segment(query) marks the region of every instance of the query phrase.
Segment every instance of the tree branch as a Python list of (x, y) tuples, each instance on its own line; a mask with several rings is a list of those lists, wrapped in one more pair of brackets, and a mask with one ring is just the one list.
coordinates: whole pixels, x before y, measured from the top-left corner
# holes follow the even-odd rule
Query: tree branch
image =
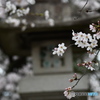
[[(71, 87), (73, 88), (77, 85), (83, 76), (87, 74), (86, 71), (78, 80), (77, 78), (77, 82)], [(93, 60), (92, 60), (93, 62), (96, 58), (99, 52), (100, 48), (99, 48)]]
[(77, 78), (77, 83), (76, 81), (75, 85), (72, 86), (73, 89), (79, 82), (83, 76), (87, 74), (88, 73), (84, 73), (78, 80)]
[(87, 0), (85, 4), (80, 11), (81, 13), (87, 4), (89, 2), (87, 1), (89, 0)]

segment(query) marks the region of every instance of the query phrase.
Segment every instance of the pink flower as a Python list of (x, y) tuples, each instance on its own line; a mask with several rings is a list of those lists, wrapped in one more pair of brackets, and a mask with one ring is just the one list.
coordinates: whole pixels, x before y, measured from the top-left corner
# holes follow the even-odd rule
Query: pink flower
[(92, 25), (89, 26), (89, 27), (92, 32), (96, 32), (96, 28)]
[(73, 90), (71, 89), (73, 88), (69, 87), (64, 89), (67, 91)]
[(63, 56), (64, 53), (67, 48), (64, 43), (60, 43), (62, 44), (58, 44), (58, 48), (54, 48), (53, 51), (53, 55), (57, 54), (59, 56)]
[[(75, 72), (72, 79), (69, 79), (69, 82), (74, 82), (72, 81), (77, 80), (77, 74)], [(70, 87), (69, 87), (70, 90), (72, 88)], [(68, 87), (67, 89), (68, 91)]]
[(77, 80), (77, 74), (75, 72), (73, 76), (74, 80)]
[(75, 92), (71, 91), (71, 92), (65, 90), (64, 92), (64, 96), (68, 99), (72, 99), (70, 98), (75, 97)]
[(73, 82), (75, 80), (73, 79), (69, 79), (69, 82)]
[(95, 34), (94, 33), (94, 38), (99, 39), (100, 39), (100, 31), (98, 32)]

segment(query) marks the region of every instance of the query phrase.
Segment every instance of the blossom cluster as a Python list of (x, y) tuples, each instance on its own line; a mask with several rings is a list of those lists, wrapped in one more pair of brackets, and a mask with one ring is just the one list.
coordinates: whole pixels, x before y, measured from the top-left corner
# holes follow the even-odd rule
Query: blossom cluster
[(73, 82), (75, 79), (76, 83), (74, 85), (67, 88), (65, 88), (64, 95), (67, 99), (71, 99), (71, 98), (76, 96), (75, 91), (74, 93), (73, 89), (78, 83), (82, 77), (82, 75), (79, 79), (76, 73), (75, 72), (72, 79), (69, 79), (69, 82)]
[[(69, 88), (65, 88), (64, 95), (67, 99), (72, 99), (70, 98), (75, 97), (75, 92), (73, 91), (72, 90), (73, 87), (67, 87)], [(79, 80), (76, 73), (75, 72), (72, 79), (69, 79), (69, 82), (72, 82), (76, 80)]]
[[(39, 16), (37, 15), (44, 16), (47, 23), (48, 24), (51, 26), (54, 26), (55, 22), (54, 22), (53, 18), (50, 17), (50, 12), (47, 10), (45, 10), (44, 14), (40, 13), (41, 14), (30, 12), (33, 10), (30, 9), (30, 5), (33, 5), (37, 2), (34, 0), (10, 0), (6, 1), (0, 1), (0, 7), (2, 8), (4, 15), (2, 18), (3, 18), (3, 20), (5, 15), (5, 19), (4, 22), (8, 24), (13, 25), (15, 27), (21, 26), (21, 19), (27, 15), (35, 15)], [(28, 21), (29, 24), (30, 23), (31, 28), (35, 27), (36, 26), (35, 23)], [(22, 27), (22, 31), (26, 31), (25, 30), (28, 26), (28, 24), (27, 25), (23, 25)]]
[(8, 24), (10, 24), (14, 26), (15, 27), (19, 27), (17, 26), (22, 25), (22, 31), (24, 31), (27, 27), (28, 26), (33, 27), (31, 28), (35, 27), (35, 23), (31, 22), (32, 23), (27, 23), (29, 22), (25, 19), (20, 19), (9, 17), (4, 21)]
[[(0, 65), (0, 94), (1, 92), (0, 100), (21, 100), (20, 97), (19, 92), (18, 94), (19, 88), (18, 84), (21, 79), (25, 76), (29, 75), (33, 75), (32, 65), (31, 60), (33, 60), (29, 57), (28, 56), (26, 60), (27, 62), (26, 64), (21, 67), (23, 68), (17, 69), (17, 72), (13, 71), (12, 71), (8, 73), (6, 73), (7, 69), (8, 69), (9, 61), (8, 57), (3, 54), (1, 50), (0, 51), (0, 62), (2, 62)], [(18, 56), (13, 56), (13, 60), (17, 60), (18, 58)]]
[(35, 0), (10, 0), (3, 2), (4, 1), (0, 1), (0, 7), (5, 11), (3, 11), (5, 15), (5, 19), (4, 22), (13, 26), (14, 27), (22, 26), (20, 27), (22, 27), (22, 31), (24, 31), (28, 26), (28, 24), (31, 28), (35, 27), (35, 23), (33, 22), (29, 22), (28, 20), (24, 18), (26, 20), (27, 20), (27, 24), (24, 24), (20, 21), (23, 20), (22, 17), (27, 16), (25, 15), (31, 14), (30, 10), (30, 6), (28, 8), (28, 5), (33, 5), (36, 3)]
[(76, 41), (75, 42), (75, 46), (76, 45), (79, 47), (83, 48), (87, 48), (87, 51), (92, 51), (93, 49), (94, 48), (98, 46), (97, 44), (98, 42), (94, 36), (93, 35), (93, 38), (91, 34), (88, 34), (80, 32), (76, 33), (73, 31), (72, 34), (73, 35), (72, 40)]
[(10, 12), (10, 16), (11, 15), (15, 13), (17, 8), (16, 7), (16, 6), (9, 1), (7, 2), (6, 3), (5, 12)]
[(87, 33), (79, 32), (75, 33), (73, 30), (72, 34), (72, 40), (76, 41), (75, 42), (75, 45), (79, 46), (77, 47), (85, 48), (88, 50), (86, 51), (92, 52), (94, 49), (95, 48), (98, 46), (98, 41), (100, 38), (100, 23), (99, 20), (97, 25), (93, 23), (89, 25), (89, 27), (92, 32), (97, 32), (95, 34), (91, 35), (90, 33), (86, 34)]
[[(73, 30), (72, 35), (72, 40), (76, 41), (75, 42), (75, 45), (77, 45), (77, 47), (86, 48), (88, 53), (89, 53), (89, 57), (92, 59), (94, 59), (97, 54), (98, 50), (96, 50), (96, 48), (98, 45), (98, 41), (100, 38), (100, 23), (98, 20), (98, 24), (93, 24), (95, 23), (90, 24), (89, 27), (92, 32), (97, 32), (95, 34), (91, 35), (90, 33), (86, 34), (87, 33), (79, 32), (75, 33)], [(95, 70), (92, 66), (93, 62), (92, 61), (90, 62), (86, 62), (86, 61), (83, 63), (78, 65), (81, 66), (79, 65), (83, 66), (87, 67), (86, 68), (91, 70), (91, 71)]]
[(72, 87), (67, 87), (69, 88), (65, 88), (64, 95), (67, 99), (72, 99), (70, 98), (75, 97), (75, 93), (76, 92), (72, 91)]
[(88, 69), (92, 71), (95, 70), (92, 65), (94, 62), (89, 61), (91, 62), (85, 62), (87, 61), (84, 62), (76, 65), (86, 67)]
[[(24, 15), (27, 15), (29, 13), (30, 9), (29, 7), (25, 9), (23, 8), (17, 9), (16, 5), (12, 4), (11, 1), (7, 1), (6, 3), (5, 12), (10, 12), (10, 15), (17, 13), (17, 16), (20, 17)], [(33, 0), (27, 0), (27, 2), (31, 3), (29, 4), (34, 4), (36, 2)]]
[[(8, 17), (5, 19), (5, 23), (13, 25), (15, 27), (17, 27), (21, 25), (22, 24), (24, 23), (21, 23), (21, 18), (19, 18), (24, 16), (25, 16), (29, 14), (32, 15), (36, 15), (34, 13), (30, 12), (30, 8), (28, 6), (27, 8), (27, 3), (32, 4), (30, 5), (34, 5), (36, 3), (35, 0), (26, 0), (24, 1), (22, 0), (18, 2), (17, 1), (15, 2), (12, 0), (11, 1), (7, 1), (5, 5), (5, 7), (3, 7), (2, 3), (1, 2), (1, 7), (2, 7), (6, 9), (4, 9), (5, 13), (8, 13)], [(54, 26), (54, 24), (55, 24), (53, 19), (51, 18), (50, 17), (49, 11), (47, 10), (45, 10), (44, 15), (45, 19), (50, 26)], [(29, 21), (26, 22), (30, 24), (24, 24), (22, 27), (22, 31), (25, 31), (28, 25), (32, 28), (35, 27), (35, 23), (31, 22), (27, 22)], [(18, 18), (14, 18), (13, 14), (14, 15), (17, 17), (18, 17)], [(25, 4), (26, 5), (21, 5), (21, 4)]]
[(74, 82), (72, 81), (77, 80), (77, 74), (76, 73), (74, 74), (72, 79), (69, 79), (69, 82)]
[(54, 24), (55, 24), (53, 19), (51, 18), (50, 17), (49, 11), (47, 9), (44, 13), (45, 18), (47, 22), (48, 22), (50, 26), (54, 26)]
[(100, 38), (100, 21), (98, 21), (98, 24), (93, 24), (95, 23), (90, 24), (90, 26), (89, 26), (91, 31), (94, 32), (95, 32), (97, 33), (93, 35), (95, 39), (99, 40)]
[(64, 53), (67, 48), (63, 42), (62, 44), (58, 44), (58, 48), (54, 48), (53, 51), (53, 55), (57, 54), (59, 56), (63, 56)]
[(97, 54), (98, 50), (94, 49), (94, 50), (91, 51), (93, 52), (88, 51), (87, 53), (89, 54), (89, 57), (92, 61), (94, 59)]
[[(78, 46), (76, 47), (86, 48), (87, 54), (88, 52), (90, 59), (91, 57), (91, 61), (85, 61), (82, 63), (77, 64), (77, 66), (82, 66), (92, 71), (97, 70), (92, 66), (97, 65), (98, 67), (98, 64), (95, 60), (95, 59), (98, 54), (99, 50), (96, 49), (98, 45), (98, 41), (100, 38), (100, 21), (98, 21), (98, 24), (95, 24), (93, 23), (89, 25), (90, 31), (94, 33), (95, 34), (86, 33), (88, 34), (81, 32), (79, 32), (75, 33), (72, 29), (72, 40), (76, 41), (75, 42), (74, 44)], [(69, 82), (72, 82), (76, 80), (77, 81), (75, 85), (71, 87), (66, 88), (64, 92), (64, 97), (65, 95), (67, 99), (72, 99), (70, 98), (75, 97), (75, 93), (72, 91), (72, 87), (73, 88), (77, 85), (79, 81), (83, 76), (78, 79), (77, 76), (76, 72), (73, 76), (73, 78), (69, 79)], [(53, 55), (57, 54), (59, 56), (63, 56), (63, 55), (65, 51), (68, 47), (65, 46), (63, 42), (62, 44), (58, 44), (58, 48), (54, 48), (53, 53)]]

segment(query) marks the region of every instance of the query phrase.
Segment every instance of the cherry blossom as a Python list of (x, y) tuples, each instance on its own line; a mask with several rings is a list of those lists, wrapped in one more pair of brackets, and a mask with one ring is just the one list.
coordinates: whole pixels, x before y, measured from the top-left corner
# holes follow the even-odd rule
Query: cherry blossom
[(74, 82), (72, 81), (77, 80), (77, 74), (75, 72), (72, 79), (69, 79), (69, 82)]
[[(18, 94), (19, 89), (18, 82), (19, 82), (22, 77), (23, 79), (23, 74), (22, 74), (18, 71), (18, 73), (12, 72), (6, 73), (6, 71), (8, 67), (9, 63), (9, 61), (7, 60), (9, 60), (7, 56), (3, 56), (3, 58), (1, 54), (2, 54), (2, 51), (0, 51), (0, 61), (2, 61), (1, 65), (0, 63), (0, 68), (4, 70), (5, 71), (5, 75), (3, 74), (0, 75), (0, 89), (1, 95), (0, 100), (20, 100), (21, 99), (19, 93)], [(25, 77), (27, 75), (32, 75), (33, 72), (32, 67), (31, 61), (32, 59), (33, 58), (29, 57), (26, 59), (27, 63), (26, 64), (22, 66), (23, 67), (19, 69), (21, 72), (21, 70), (24, 71), (25, 75), (24, 73)], [(14, 61), (20, 58), (18, 56), (14, 56), (11, 58), (15, 58), (13, 59)], [(6, 66), (7, 68), (5, 68)]]
[(91, 42), (87, 48), (88, 51), (93, 51), (93, 47), (94, 48), (99, 45), (97, 43), (99, 42), (97, 40), (93, 39), (89, 42)]
[(35, 23), (31, 23), (30, 25), (32, 28), (35, 27)]
[(91, 66), (85, 66), (86, 68), (92, 70), (90, 71), (96, 70)]
[(70, 98), (75, 97), (75, 92), (71, 91), (73, 92), (64, 91), (64, 96), (68, 99), (72, 99)]
[(21, 30), (24, 31), (28, 28), (27, 27), (25, 24), (24, 26), (22, 26)]
[(82, 63), (76, 65), (81, 66), (82, 66), (92, 71), (96, 70), (95, 69), (95, 67), (94, 69), (92, 64), (95, 63), (90, 61), (90, 62), (85, 61)]
[[(89, 25), (89, 27), (92, 32), (96, 32), (96, 34), (91, 35), (90, 33), (86, 33), (80, 32), (74, 33), (76, 32), (72, 31), (72, 40), (74, 40), (77, 47), (86, 48), (86, 49), (89, 53), (89, 57), (94, 58), (97, 54), (94, 50), (98, 45), (98, 41), (100, 38), (100, 22), (98, 25), (92, 24)], [(10, 13), (10, 15), (15, 14), (16, 14), (15, 17), (17, 14), (17, 17), (21, 17), (26, 15), (29, 14), (30, 10), (30, 8), (26, 6), (29, 4), (33, 5), (34, 3), (35, 5), (35, 0), (11, 0), (12, 1), (7, 1), (5, 6), (3, 7), (6, 9), (4, 9), (6, 13)], [(13, 72), (11, 73), (10, 73), (5, 77), (1, 77), (0, 80), (0, 90), (4, 89), (8, 91), (12, 91), (13, 92), (16, 88), (15, 89), (15, 84), (19, 82), (22, 77), (19, 75)], [(23, 32), (27, 27), (28, 24), (32, 27), (35, 27), (35, 25), (34, 23), (27, 23), (29, 22), (25, 19), (21, 19), (13, 18), (8, 16), (8, 18), (4, 20), (7, 24), (11, 24), (15, 27), (20, 26), (18, 25), (23, 24), (22, 29)], [(63, 42), (62, 44), (58, 44), (58, 47), (53, 49), (53, 55), (57, 54), (59, 56), (63, 56), (63, 55), (65, 52), (67, 48)], [(75, 92), (72, 91), (72, 87), (67, 87), (69, 88), (66, 88), (64, 92), (64, 96), (66, 96), (66, 98), (71, 99), (73, 97), (75, 97)], [(93, 66), (93, 62), (92, 61), (88, 62), (86, 61), (80, 64), (79, 65), (79, 66), (83, 66), (88, 69), (92, 71), (96, 70), (95, 69)], [(50, 17), (49, 12), (47, 9), (44, 13), (46, 21), (48, 22), (50, 26), (54, 26), (55, 23), (53, 19), (51, 18)], [(32, 75), (33, 72), (28, 66), (27, 64), (27, 68), (25, 65), (19, 72), (20, 74), (31, 75)], [(18, 99), (20, 98), (19, 94), (15, 93), (12, 93), (12, 98), (13, 100)], [(69, 79), (70, 82), (73, 82), (75, 79), (77, 82), (78, 78), (77, 80), (77, 75), (76, 73), (74, 74), (72, 79)], [(62, 0), (63, 3), (67, 3), (69, 1), (67, 0)], [(2, 99), (0, 100), (7, 100), (6, 97), (2, 97)], [(1, 2), (1, 0), (0, 1), (0, 6), (3, 6)], [(20, 5), (20, 8), (17, 9), (17, 5), (19, 7)], [(98, 5), (97, 5), (98, 7), (100, 6)], [(13, 1), (13, 3), (11, 2)], [(22, 3), (23, 1), (23, 5)], [(8, 81), (8, 85), (7, 83)], [(84, 5), (84, 2), (83, 3)], [(96, 6), (96, 3), (95, 4)]]
[(53, 51), (53, 55), (57, 54), (57, 52), (58, 48), (54, 48)]
[(19, 17), (23, 16), (23, 11), (19, 9), (17, 11), (17, 16)]
[(62, 44), (58, 44), (58, 48), (54, 48), (53, 51), (53, 55), (57, 54), (59, 56), (63, 56), (63, 54), (67, 48), (63, 42)]
[(25, 9), (18, 9), (17, 12), (17, 16), (19, 17), (29, 14), (30, 8), (28, 7)]
[(10, 11), (10, 15), (15, 13), (16, 11), (16, 6), (9, 1), (7, 3), (6, 1), (6, 6), (5, 11), (8, 12)]
[(14, 27), (16, 27), (20, 25), (20, 20), (15, 18), (9, 17), (4, 21), (9, 24), (13, 24)]
[(72, 89), (72, 87), (69, 87), (64, 89), (67, 91), (71, 91)]
[(96, 50), (92, 50), (92, 52), (88, 52), (89, 54), (89, 58), (94, 59), (95, 55), (96, 57), (97, 51)]
[(92, 32), (96, 32), (96, 29), (93, 25), (89, 25), (89, 27)]
[(58, 48), (60, 48), (64, 50), (68, 49), (67, 48), (63, 42), (62, 44), (58, 44)]
[(7, 84), (5, 87), (5, 90), (9, 91), (13, 91), (11, 92), (15, 91), (16, 87), (13, 83), (9, 83), (11, 84)]
[(49, 11), (47, 9), (44, 13), (46, 21), (47, 20), (49, 19)]
[(70, 87), (66, 88), (64, 92), (64, 96), (68, 99), (72, 99), (70, 98), (75, 97), (75, 92), (71, 91), (72, 89), (73, 88)]
[(26, 19), (22, 19), (21, 22), (23, 25), (27, 25), (28, 23)]
[(54, 26), (54, 24), (55, 24), (53, 19), (51, 17), (50, 19), (49, 17), (48, 22), (50, 26)]
[(64, 50), (60, 48), (54, 48), (53, 53), (53, 55), (57, 54), (59, 56), (63, 56)]
[(73, 82), (75, 80), (73, 79), (69, 79), (69, 82)]
[(76, 45), (79, 47), (83, 48), (87, 48), (88, 51), (92, 51), (93, 49), (94, 48), (99, 45), (97, 43), (99, 42), (97, 40), (88, 33), (88, 34), (80, 32), (75, 33), (72, 29), (72, 36), (73, 34), (72, 40), (76, 41), (75, 42), (75, 46)]
[(74, 73), (73, 77), (76, 81), (77, 79), (77, 75), (78, 74)]
[(15, 83), (20, 81), (21, 77), (17, 74), (15, 73), (11, 73), (7, 75), (7, 78), (8, 82), (12, 82), (11, 83), (15, 82)]
[(27, 15), (29, 13), (30, 9), (28, 6), (27, 8), (22, 10), (24, 15)]
[(94, 36), (96, 39), (100, 39), (100, 32), (96, 32), (98, 33), (94, 34)]
[(63, 56), (64, 50), (60, 48), (58, 48), (57, 51), (57, 55), (59, 56)]

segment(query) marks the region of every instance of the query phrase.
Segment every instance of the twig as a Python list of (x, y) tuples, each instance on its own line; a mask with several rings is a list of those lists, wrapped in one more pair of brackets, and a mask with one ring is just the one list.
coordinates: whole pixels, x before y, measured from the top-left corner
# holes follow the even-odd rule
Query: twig
[(83, 76), (87, 74), (88, 73), (84, 73), (77, 81), (75, 84), (75, 85), (72, 86), (73, 89), (79, 82)]
[(68, 49), (70, 47), (75, 44), (69, 44), (71, 45), (67, 46)]
[[(73, 88), (77, 85), (83, 76), (87, 74), (86, 71), (78, 80), (77, 78), (77, 82), (71, 87)], [(99, 48), (93, 60), (91, 61), (95, 60), (95, 59), (97, 56), (99, 52), (100, 48)]]
[(89, 2), (87, 1), (89, 0), (87, 0), (85, 4), (80, 11), (81, 13), (87, 4)]

